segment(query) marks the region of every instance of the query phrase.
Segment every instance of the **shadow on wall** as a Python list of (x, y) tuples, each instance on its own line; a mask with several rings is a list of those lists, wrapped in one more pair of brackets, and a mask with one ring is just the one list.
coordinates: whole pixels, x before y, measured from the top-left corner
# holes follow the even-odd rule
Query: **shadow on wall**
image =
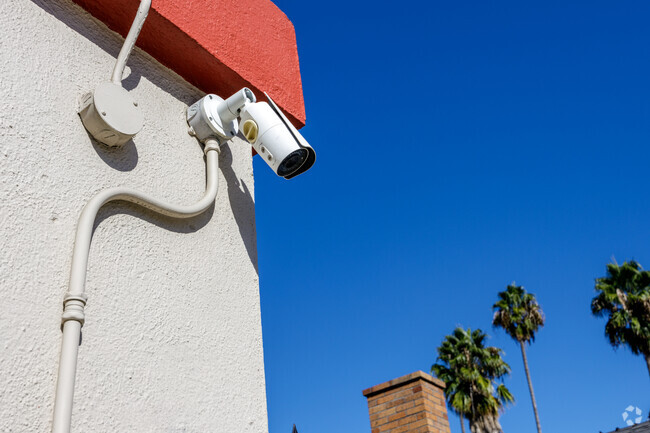
[(194, 217), (185, 219), (164, 216), (135, 204), (124, 201), (115, 201), (108, 203), (101, 208), (95, 221), (93, 228), (93, 233), (102, 222), (112, 216), (119, 214), (128, 215), (139, 219), (168, 231), (179, 233), (193, 233), (205, 227), (210, 221), (214, 213), (214, 204), (203, 213)]
[(125, 172), (133, 170), (137, 166), (138, 158), (137, 148), (132, 139), (128, 141), (123, 145), (119, 147), (109, 147), (99, 142), (86, 130), (89, 140), (92, 144), (93, 148), (99, 157), (108, 165), (114, 169), (120, 171)]
[[(243, 217), (247, 215), (254, 215), (254, 201), (251, 193), (245, 182), (238, 178), (232, 167), (232, 153), (228, 146), (223, 146), (220, 157), (220, 168), (226, 180), (226, 185), (220, 185), (220, 190), (226, 186), (230, 206), (242, 240), (250, 260), (257, 274), (258, 268), (256, 242), (256, 232), (254, 219)], [(177, 219), (164, 216), (132, 203), (119, 201), (108, 203), (100, 211), (93, 227), (93, 232), (103, 220), (117, 214), (126, 214), (143, 220), (166, 230), (178, 233), (192, 233), (198, 231), (209, 223), (214, 213), (214, 204), (204, 213), (188, 219)]]
[[(30, 0), (36, 5), (103, 50), (116, 59), (123, 44), (123, 38), (112, 31), (77, 5), (68, 0)], [(186, 105), (190, 105), (205, 94), (190, 85), (178, 85), (186, 81), (161, 65), (154, 59), (136, 47), (129, 58), (127, 69), (131, 69), (130, 73), (122, 82), (123, 87), (130, 91), (136, 88), (143, 76), (157, 87)], [(228, 146), (223, 146), (220, 158), (220, 166), (226, 180), (226, 185), (221, 185), (220, 189), (226, 186), (232, 211), (248, 255), (257, 273), (258, 271), (255, 223), (253, 219), (243, 217), (254, 215), (254, 201), (251, 193), (245, 182), (238, 178), (232, 167), (232, 154)], [(164, 229), (178, 233), (190, 233), (202, 229), (211, 219), (214, 212), (214, 205), (203, 214), (187, 219), (175, 219), (162, 216), (131, 203), (119, 202), (106, 204), (99, 212), (94, 229), (105, 219), (120, 213), (133, 216)], [(110, 148), (99, 143), (89, 135), (89, 140), (98, 156), (109, 166), (118, 171), (132, 171), (138, 163), (138, 153), (135, 145), (131, 140), (121, 148)], [(106, 71), (106, 81), (110, 80), (112, 68)], [(78, 19), (80, 15), (85, 15), (89, 19)]]
[[(59, 20), (116, 59), (123, 44), (123, 40), (121, 36), (109, 29), (102, 23), (77, 5), (68, 0), (30, 0), (36, 5)], [(184, 90), (177, 83), (186, 81), (172, 73), (168, 69), (163, 67), (153, 58), (136, 47), (130, 55), (126, 72), (131, 69), (130, 73), (122, 82), (123, 87), (130, 91), (137, 87), (141, 78), (145, 77), (152, 83), (178, 100), (188, 105), (198, 99), (202, 93), (197, 92), (198, 98), (191, 94), (187, 89), (196, 89), (188, 84)], [(106, 81), (110, 81), (112, 70), (112, 64), (110, 69), (106, 71)], [(147, 74), (150, 70), (161, 71), (164, 69), (168, 74), (153, 73)], [(87, 15), (88, 19), (84, 20), (75, 19), (81, 14)], [(168, 80), (163, 75), (175, 75)]]
[(220, 164), (221, 169), (226, 179), (229, 202), (243, 242), (249, 257), (258, 275), (258, 268), (256, 242), (256, 230), (254, 218), (243, 218), (244, 215), (254, 215), (255, 207), (254, 200), (248, 187), (244, 181), (238, 178), (232, 167), (233, 156), (230, 147), (227, 145), (221, 147)]
[[(33, 3), (57, 19), (116, 59), (124, 42), (122, 38), (80, 7), (69, 0), (32, 0)], [(185, 87), (178, 84), (185, 81), (166, 68), (162, 66), (154, 59), (136, 47), (131, 53), (125, 73), (130, 69), (129, 75), (122, 81), (122, 85), (125, 89), (130, 91), (136, 88), (143, 76), (161, 90), (165, 92), (186, 105), (190, 105), (204, 94), (189, 84)], [(135, 144), (131, 140), (120, 148), (111, 148), (98, 142), (88, 133), (89, 140), (98, 156), (109, 166), (119, 171), (125, 172), (133, 170), (137, 166), (138, 154)], [(105, 71), (106, 81), (110, 81), (112, 66)], [(86, 15), (88, 19), (78, 19), (80, 15)], [(164, 78), (169, 75), (169, 79)]]

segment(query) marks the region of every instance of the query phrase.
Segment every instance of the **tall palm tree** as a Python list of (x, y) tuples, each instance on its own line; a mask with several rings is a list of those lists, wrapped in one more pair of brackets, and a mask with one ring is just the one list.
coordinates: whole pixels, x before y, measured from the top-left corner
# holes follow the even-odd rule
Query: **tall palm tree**
[(538, 433), (541, 433), (541, 426), (527, 359), (525, 347), (525, 343), (532, 344), (535, 338), (535, 335), (539, 328), (543, 326), (545, 320), (543, 312), (536, 300), (534, 295), (526, 292), (523, 286), (517, 286), (513, 283), (507, 287), (505, 291), (498, 293), (499, 299), (493, 306), (494, 311), (493, 322), (493, 326), (503, 328), (509, 336), (518, 342), (520, 346), (530, 393)]
[(608, 320), (605, 327), (605, 334), (608, 338), (612, 346), (627, 345), (635, 355), (643, 355), (650, 375), (650, 272), (645, 270), (635, 261), (629, 261), (620, 266), (614, 262), (607, 265), (607, 276), (596, 279), (595, 289), (598, 294), (592, 299), (591, 306), (592, 313), (598, 317), (608, 316)]
[(502, 358), (502, 350), (495, 347), (486, 347), (485, 342), (488, 336), (479, 329), (474, 330), (457, 327), (451, 335), (446, 336), (441, 345), (437, 350), (438, 355), (436, 364), (431, 367), (431, 371), (439, 378), (446, 383), (445, 393), (450, 409), (461, 417), (461, 425), (464, 433), (463, 418), (469, 419), (471, 433), (504, 433), (498, 420), (499, 414), (506, 404), (514, 401), (513, 396), (502, 382), (495, 387), (496, 381), (502, 381), (504, 377), (510, 373), (510, 367)]

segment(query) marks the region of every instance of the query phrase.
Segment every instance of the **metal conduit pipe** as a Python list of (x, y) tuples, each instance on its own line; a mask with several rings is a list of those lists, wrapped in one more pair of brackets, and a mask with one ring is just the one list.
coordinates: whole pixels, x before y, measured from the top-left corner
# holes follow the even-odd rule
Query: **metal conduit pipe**
[(121, 84), (123, 73), (128, 59), (146, 19), (151, 5), (151, 0), (141, 0), (139, 7), (131, 27), (126, 37), (123, 45), (120, 51), (112, 74), (111, 81), (116, 84)]
[(99, 192), (87, 203), (82, 211), (78, 222), (73, 252), (68, 293), (64, 296), (64, 309), (62, 317), (63, 336), (55, 398), (52, 433), (69, 433), (70, 429), (77, 360), (81, 329), (84, 323), (84, 309), (87, 298), (85, 294), (85, 283), (89, 253), (94, 223), (99, 209), (106, 203), (119, 200), (134, 203), (161, 214), (175, 218), (187, 218), (195, 216), (207, 210), (215, 200), (218, 188), (218, 158), (220, 151), (219, 143), (215, 140), (207, 140), (205, 145), (206, 165), (206, 189), (204, 195), (197, 203), (187, 206), (169, 204), (137, 191), (122, 187), (112, 188)]

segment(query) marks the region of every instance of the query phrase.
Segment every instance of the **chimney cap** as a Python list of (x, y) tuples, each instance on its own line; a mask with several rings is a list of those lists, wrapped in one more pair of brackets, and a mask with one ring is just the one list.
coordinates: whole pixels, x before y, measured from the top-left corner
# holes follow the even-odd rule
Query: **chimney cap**
[(446, 387), (445, 383), (439, 379), (432, 376), (422, 371), (417, 371), (400, 377), (374, 386), (364, 390), (363, 395), (368, 398), (373, 396), (404, 385), (418, 380), (422, 380), (442, 389)]

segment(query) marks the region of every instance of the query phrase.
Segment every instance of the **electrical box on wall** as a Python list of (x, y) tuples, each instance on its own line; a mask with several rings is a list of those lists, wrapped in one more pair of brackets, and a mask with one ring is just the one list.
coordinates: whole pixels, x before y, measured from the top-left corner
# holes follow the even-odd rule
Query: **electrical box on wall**
[(81, 96), (79, 115), (85, 127), (92, 136), (100, 142), (111, 147), (122, 146), (131, 139), (143, 128), (143, 116), (137, 102), (133, 98), (129, 92), (120, 85), (109, 82), (100, 84), (94, 91)]

